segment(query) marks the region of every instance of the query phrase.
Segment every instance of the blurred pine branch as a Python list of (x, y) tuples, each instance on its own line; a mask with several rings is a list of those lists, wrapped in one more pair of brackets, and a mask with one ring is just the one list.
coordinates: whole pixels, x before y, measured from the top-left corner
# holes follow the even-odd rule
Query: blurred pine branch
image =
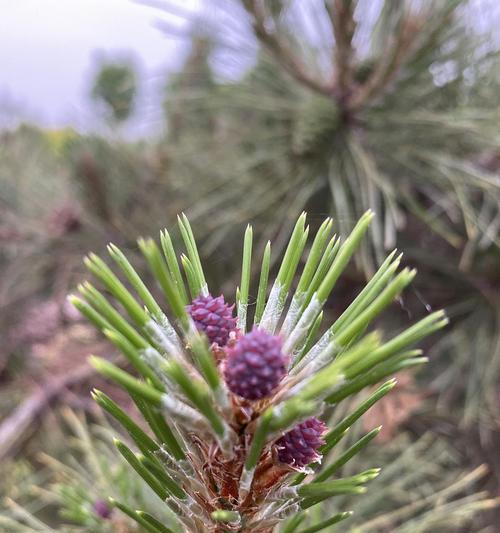
[[(499, 427), (493, 406), (500, 377), (495, 348), (499, 334), (494, 317), (498, 312), (498, 245), (500, 241), (499, 91), (498, 47), (491, 33), (500, 14), (494, 4), (454, 0), (427, 3), (382, 1), (378, 8), (367, 1), (295, 2), (237, 0), (218, 6), (216, 13), (202, 28), (194, 23), (191, 55), (166, 95), (166, 106), (172, 152), (171, 167), (180, 190), (197, 187), (204, 199), (187, 210), (193, 220), (205, 220), (202, 251), (210, 255), (218, 247), (230, 247), (231, 237), (245, 218), (277, 235), (276, 247), (283, 246), (282, 224), (306, 207), (311, 213), (331, 213), (342, 235), (363, 210), (371, 208), (379, 215), (370, 230), (370, 238), (356, 258), (358, 268), (371, 274), (386, 250), (395, 247), (420, 249), (412, 257), (425, 272), (418, 286), (418, 306), (449, 306), (459, 309), (447, 343), (456, 347), (460, 364), (452, 366), (435, 382), (444, 402), (453, 393), (455, 413), (469, 428), (485, 417), (490, 427)], [(470, 346), (456, 341), (478, 316), (474, 310), (485, 305), (488, 325), (482, 358), (471, 358)], [(485, 12), (492, 22), (482, 25)], [(463, 376), (474, 375), (474, 385)], [(171, 115), (183, 116), (177, 123)], [(430, 257), (421, 261), (422, 252)]]

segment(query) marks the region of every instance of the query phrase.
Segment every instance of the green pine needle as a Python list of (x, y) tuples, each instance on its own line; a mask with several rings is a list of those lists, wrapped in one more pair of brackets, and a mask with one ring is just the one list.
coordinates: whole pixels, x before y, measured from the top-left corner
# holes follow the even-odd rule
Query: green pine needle
[[(232, 467), (242, 475), (222, 474), (236, 481), (233, 497), (244, 501), (262, 482), (262, 472), (279, 457), (275, 441), (302, 422), (320, 414), (326, 403), (335, 404), (403, 369), (427, 361), (412, 345), (447, 324), (444, 312), (435, 312), (385, 342), (379, 332), (366, 332), (373, 320), (399, 296), (416, 274), (407, 268), (397, 273), (401, 257), (392, 252), (340, 317), (319, 336), (319, 331), (328, 314), (323, 307), (367, 231), (374, 214), (367, 211), (344, 242), (331, 235), (334, 221), (326, 218), (314, 237), (293, 295), (289, 294), (310, 235), (304, 212), (298, 217), (268, 297), (271, 256), (271, 242), (265, 246), (259, 275), (254, 320), (263, 335), (279, 335), (282, 340), (281, 350), (291, 359), (289, 372), (262, 403), (245, 400), (230, 391), (225, 368), (228, 354), (222, 346), (210, 345), (199, 322), (188, 315), (187, 294), (172, 240), (166, 230), (161, 233), (162, 254), (153, 239), (140, 239), (138, 243), (176, 321), (172, 326), (121, 252), (110, 244), (110, 254), (145, 305), (146, 311), (105, 263), (92, 253), (85, 261), (89, 269), (130, 316), (136, 330), (90, 282), (78, 287), (84, 299), (70, 298), (76, 307), (101, 329), (143, 379), (139, 379), (105, 359), (92, 357), (91, 362), (98, 372), (124, 388), (129, 393), (151, 431), (150, 436), (114, 402), (98, 390), (93, 393), (94, 400), (124, 428), (141, 454), (137, 455), (119, 440), (115, 447), (148, 486), (176, 512), (186, 513), (174, 501), (189, 501), (197, 521), (234, 524), (254, 519), (225, 505), (208, 513), (195, 501), (220, 482), (221, 472), (214, 472), (208, 487), (203, 488), (208, 478), (194, 473), (201, 463), (204, 469)], [(362, 415), (396, 385), (393, 379), (379, 387), (324, 436), (325, 444), (318, 451), (325, 461), (308, 465), (315, 475), (308, 478), (304, 472), (280, 478), (278, 492), (290, 490), (291, 499), (273, 502), (268, 513), (281, 512), (285, 518), (292, 505), (307, 509), (337, 495), (362, 494), (366, 484), (379, 473), (376, 468), (351, 477), (329, 480), (372, 441), (381, 429), (374, 429), (338, 454), (332, 463), (325, 459)], [(232, 320), (215, 315), (222, 302), (211, 303), (196, 241), (185, 214), (178, 221), (187, 255), (179, 255), (191, 298), (206, 296), (210, 306), (200, 319), (208, 318), (208, 328), (223, 327)], [(230, 351), (245, 334), (252, 283), (253, 230), (249, 225), (245, 231), (240, 286), (236, 289), (237, 331), (227, 331)], [(146, 511), (122, 510), (148, 531), (162, 531), (162, 524)], [(325, 529), (349, 515), (341, 513), (308, 527)], [(302, 511), (284, 527), (293, 532), (309, 515)], [(185, 524), (193, 524), (193, 517), (185, 515)], [(246, 360), (258, 366), (255, 354)]]
[(264, 250), (261, 267), (255, 313), (254, 320), (254, 324), (259, 325), (265, 307), (270, 266), (271, 248), (271, 243), (268, 241)]
[(252, 247), (253, 233), (252, 227), (248, 224), (245, 234), (244, 239), (243, 256), (241, 278), (241, 282), (236, 300), (238, 321), (238, 326), (242, 332), (246, 332), (246, 327), (247, 313), (249, 293), (251, 270)]

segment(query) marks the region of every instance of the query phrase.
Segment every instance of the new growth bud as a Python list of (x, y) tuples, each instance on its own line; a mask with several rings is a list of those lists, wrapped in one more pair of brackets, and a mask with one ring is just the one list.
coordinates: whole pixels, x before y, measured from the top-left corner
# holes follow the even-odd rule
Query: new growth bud
[(275, 444), (277, 448), (279, 461), (298, 468), (302, 468), (313, 462), (317, 461), (320, 457), (318, 450), (325, 442), (322, 438), (327, 429), (325, 424), (315, 417), (313, 417), (296, 426), (290, 431), (284, 434)]
[(224, 374), (228, 388), (235, 394), (248, 400), (259, 400), (268, 396), (276, 389), (286, 373), (287, 358), (282, 352), (282, 342), (280, 337), (255, 328), (253, 331), (240, 338), (233, 347), (227, 350), (227, 358), (225, 363)]
[(229, 338), (230, 333), (236, 329), (236, 318), (233, 317), (233, 311), (234, 305), (230, 306), (226, 303), (222, 295), (215, 298), (210, 295), (206, 296), (198, 296), (187, 308), (188, 312), (192, 318), (198, 330), (204, 332), (208, 338), (210, 343), (215, 343), (222, 347), (226, 345)]

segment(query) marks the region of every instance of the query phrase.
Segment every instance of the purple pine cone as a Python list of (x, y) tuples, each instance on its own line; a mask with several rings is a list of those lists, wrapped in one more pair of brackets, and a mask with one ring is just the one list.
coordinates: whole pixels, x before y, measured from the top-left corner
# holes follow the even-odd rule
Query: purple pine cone
[(275, 443), (278, 451), (278, 458), (280, 462), (288, 464), (295, 467), (302, 468), (315, 461), (321, 456), (316, 451), (326, 442), (322, 439), (322, 435), (327, 431), (327, 426), (315, 417), (313, 417), (297, 425), (293, 429), (286, 433)]
[(215, 298), (210, 295), (206, 296), (198, 296), (187, 308), (188, 312), (193, 319), (198, 330), (204, 332), (208, 338), (210, 343), (216, 343), (222, 347), (226, 345), (228, 341), (230, 332), (236, 330), (236, 320), (233, 316), (233, 307), (226, 304), (223, 295)]
[(108, 503), (103, 500), (96, 500), (93, 505), (93, 509), (96, 515), (103, 519), (109, 519), (112, 513), (112, 509), (108, 504)]
[(233, 347), (227, 350), (227, 357), (224, 370), (225, 379), (229, 389), (235, 394), (249, 400), (258, 400), (269, 396), (276, 388), (286, 374), (287, 358), (282, 352), (282, 341), (279, 337), (258, 329), (254, 330), (240, 338)]

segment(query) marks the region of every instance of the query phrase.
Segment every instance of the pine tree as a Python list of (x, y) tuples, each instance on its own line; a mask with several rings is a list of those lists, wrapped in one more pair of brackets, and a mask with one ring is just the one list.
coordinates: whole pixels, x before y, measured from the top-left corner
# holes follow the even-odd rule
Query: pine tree
[[(441, 345), (449, 355), (433, 372), (444, 371), (437, 383), (445, 401), (452, 405), (456, 417), (471, 427), (481, 424), (481, 430), (499, 425), (494, 408), (495, 388), (500, 379), (500, 366), (496, 357), (498, 342), (498, 266), (500, 183), (498, 177), (498, 63), (495, 44), (476, 29), (479, 14), (471, 2), (456, 0), (437, 2), (383, 1), (378, 12), (368, 1), (289, 2), (244, 0), (230, 3), (216, 14), (225, 29), (218, 32), (210, 59), (219, 69), (219, 82), (209, 93), (186, 90), (172, 94), (173, 100), (197, 101), (197, 113), (209, 112), (216, 116), (215, 130), (208, 136), (194, 129), (183, 133), (191, 150), (175, 153), (173, 165), (181, 182), (188, 175), (196, 175), (206, 186), (203, 199), (190, 212), (194, 221), (205, 217), (203, 252), (210, 253), (229, 240), (244, 212), (258, 228), (267, 227), (283, 243), (282, 222), (304, 208), (313, 213), (330, 213), (340, 226), (340, 233), (346, 236), (350, 223), (369, 207), (378, 215), (357, 258), (357, 266), (370, 275), (388, 250), (397, 245), (406, 249), (424, 274), (417, 286), (426, 306), (450, 306), (454, 324)], [(233, 63), (247, 65), (243, 75), (235, 81), (224, 81), (224, 59), (230, 52)], [(469, 355), (476, 349), (462, 339), (475, 339), (478, 326), (482, 332), (478, 359)]]
[(127, 120), (133, 112), (137, 90), (137, 77), (134, 69), (130, 64), (126, 63), (107, 62), (102, 65), (95, 78), (91, 94), (94, 99), (104, 104), (107, 109), (109, 119), (112, 123), (119, 124)]

